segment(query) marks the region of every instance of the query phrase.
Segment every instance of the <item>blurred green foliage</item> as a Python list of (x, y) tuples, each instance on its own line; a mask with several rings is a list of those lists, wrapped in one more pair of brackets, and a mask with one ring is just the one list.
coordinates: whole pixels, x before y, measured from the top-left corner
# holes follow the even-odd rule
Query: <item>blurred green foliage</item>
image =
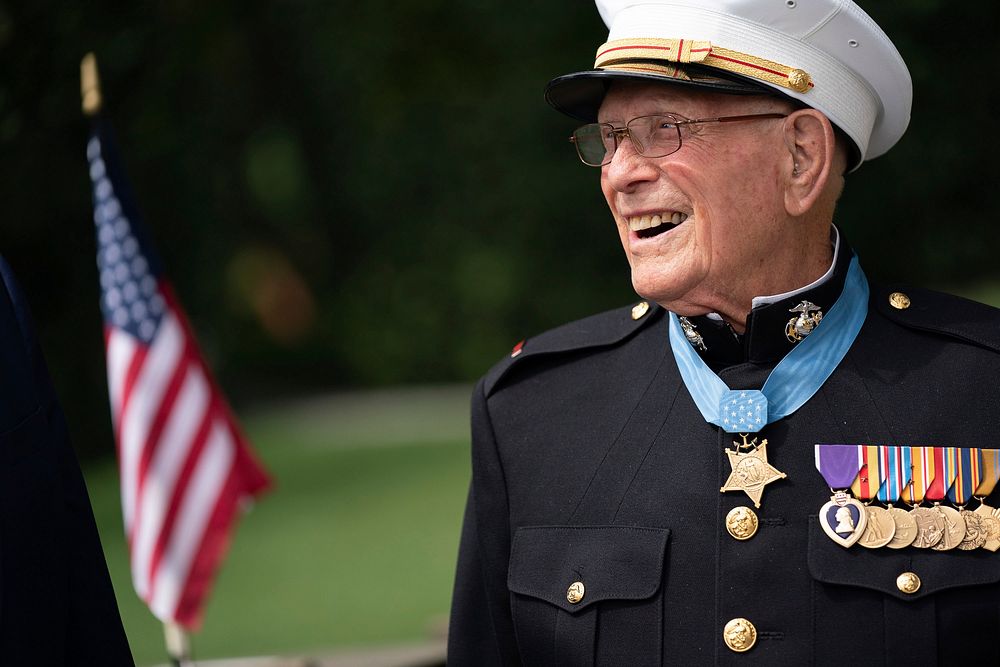
[[(79, 111), (78, 61), (86, 51), (96, 51), (102, 72), (106, 116), (114, 126), (133, 186), (167, 270), (221, 379), (237, 405), (261, 397), (318, 387), (472, 379), (525, 335), (632, 299), (628, 273), (597, 184), (597, 172), (578, 165), (566, 138), (574, 123), (547, 108), (540, 93), (550, 77), (588, 67), (606, 32), (593, 6), (573, 0), (539, 3), (420, 0), (351, 3), (298, 1), (22, 2), (0, 1), (0, 185), (4, 211), (1, 249), (25, 283), (80, 451), (111, 452), (85, 149), (87, 127)], [(911, 129), (894, 151), (850, 176), (838, 220), (874, 277), (953, 285), (998, 279), (997, 200), (991, 195), (998, 90), (992, 68), (1000, 59), (994, 33), (1000, 13), (996, 2), (862, 2), (894, 39), (911, 68), (916, 91)]]

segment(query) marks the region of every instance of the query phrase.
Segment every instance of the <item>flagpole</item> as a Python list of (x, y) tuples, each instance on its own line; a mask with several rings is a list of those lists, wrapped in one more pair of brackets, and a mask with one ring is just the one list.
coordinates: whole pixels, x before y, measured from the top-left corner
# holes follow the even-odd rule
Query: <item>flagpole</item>
[(93, 117), (101, 110), (102, 100), (96, 58), (93, 51), (85, 55), (81, 61), (81, 85), (82, 107), (83, 113), (89, 117)]
[(170, 658), (172, 667), (195, 667), (191, 657), (190, 641), (187, 632), (178, 624), (171, 622), (164, 622), (164, 628), (165, 638), (168, 654)]
[[(102, 99), (96, 57), (93, 52), (89, 52), (82, 58), (80, 66), (82, 107), (83, 114), (91, 119), (101, 111)], [(173, 667), (195, 667), (191, 657), (191, 648), (189, 636), (182, 626), (175, 622), (164, 622), (164, 633), (167, 652)]]

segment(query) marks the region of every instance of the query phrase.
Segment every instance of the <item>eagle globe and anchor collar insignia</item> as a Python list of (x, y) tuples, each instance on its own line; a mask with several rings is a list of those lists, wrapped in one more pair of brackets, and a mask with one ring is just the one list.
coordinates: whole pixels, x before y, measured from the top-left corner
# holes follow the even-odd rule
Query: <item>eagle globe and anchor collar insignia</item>
[(823, 313), (820, 307), (807, 300), (804, 300), (788, 311), (792, 313), (799, 313), (799, 315), (790, 319), (785, 328), (785, 335), (789, 342), (796, 343), (800, 342), (814, 330), (819, 324), (823, 317)]
[[(859, 333), (867, 314), (869, 291), (867, 280), (856, 256), (851, 261), (841, 295), (824, 319), (825, 325), (815, 327), (810, 335), (783, 358), (771, 372), (760, 390), (731, 390), (694, 350), (676, 313), (671, 312), (669, 318), (669, 333), (671, 349), (683, 382), (704, 419), (730, 433), (757, 433), (768, 424), (790, 415), (811, 399), (838, 366)], [(720, 491), (739, 490), (747, 492), (758, 506), (763, 487), (754, 485), (752, 496), (749, 485), (727, 483)], [(755, 447), (752, 455), (780, 475), (778, 470), (766, 462), (766, 450), (757, 455), (758, 446), (745, 441), (746, 447)], [(742, 445), (735, 443), (737, 459), (733, 470), (744, 459), (738, 458)]]
[(696, 349), (703, 352), (708, 350), (708, 349), (701, 334), (697, 332), (697, 327), (686, 317), (681, 316), (678, 319), (683, 331), (685, 337), (690, 344)]

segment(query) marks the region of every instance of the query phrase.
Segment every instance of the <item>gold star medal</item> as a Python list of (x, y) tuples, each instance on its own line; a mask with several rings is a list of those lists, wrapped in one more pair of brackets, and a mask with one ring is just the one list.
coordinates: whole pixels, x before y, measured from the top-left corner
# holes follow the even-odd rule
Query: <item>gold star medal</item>
[[(726, 451), (732, 471), (725, 485), (721, 487), (720, 492), (735, 491), (744, 491), (754, 503), (758, 509), (761, 505), (760, 501), (765, 486), (779, 479), (783, 479), (787, 476), (768, 463), (766, 451), (767, 440), (765, 438), (758, 446), (756, 438), (748, 442), (748, 434), (739, 434), (744, 443), (733, 442), (735, 449)], [(749, 453), (742, 453), (740, 449), (750, 449)]]

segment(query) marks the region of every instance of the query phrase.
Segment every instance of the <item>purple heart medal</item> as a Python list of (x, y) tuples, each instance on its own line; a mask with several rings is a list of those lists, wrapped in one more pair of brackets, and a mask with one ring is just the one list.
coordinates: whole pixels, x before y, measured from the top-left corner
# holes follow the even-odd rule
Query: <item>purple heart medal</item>
[(864, 462), (861, 447), (857, 445), (842, 445), (816, 444), (815, 449), (815, 458), (816, 468), (824, 478), (833, 493), (830, 499), (819, 511), (819, 521), (825, 533), (836, 543), (846, 548), (851, 546), (860, 539), (866, 527), (867, 515), (863, 504), (851, 496), (848, 490), (857, 476)]

